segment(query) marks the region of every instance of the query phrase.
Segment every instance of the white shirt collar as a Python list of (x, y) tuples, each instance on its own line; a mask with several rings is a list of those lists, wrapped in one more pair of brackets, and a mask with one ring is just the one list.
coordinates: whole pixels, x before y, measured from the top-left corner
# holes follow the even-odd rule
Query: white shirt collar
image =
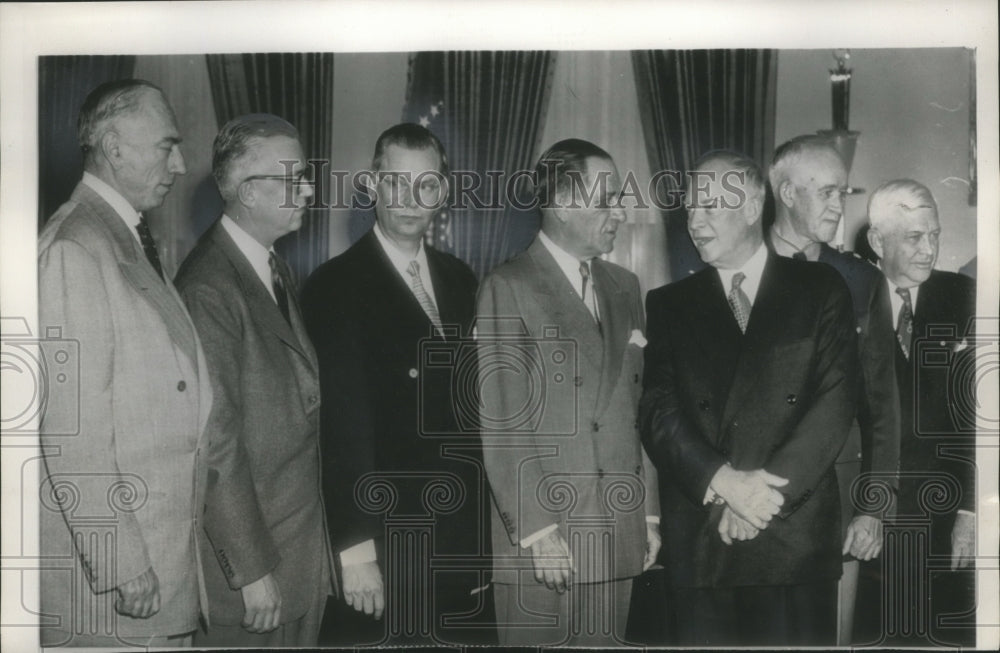
[(420, 275), (422, 286), (437, 306), (436, 298), (430, 275), (424, 243), (421, 238), (416, 256), (412, 256), (402, 250), (385, 236), (380, 225), (376, 222), (374, 230), (377, 239), (395, 269), (406, 284), (412, 291), (412, 278), (408, 270), (411, 261), (416, 260), (419, 265)]
[[(893, 326), (895, 327), (899, 317), (900, 312), (903, 306), (903, 298), (897, 292), (898, 286), (886, 278), (889, 289), (889, 294), (894, 320)], [(915, 315), (917, 305), (919, 290), (919, 285), (909, 288), (911, 303), (911, 309)], [(878, 266), (881, 270), (881, 265)]]
[(759, 288), (768, 253), (767, 247), (762, 242), (754, 254), (738, 269), (717, 269), (722, 283), (724, 292), (728, 295), (731, 289), (733, 276), (741, 272), (746, 276), (740, 287), (753, 306)]
[(227, 232), (246, 259), (271, 296), (276, 299), (274, 293), (269, 258), (273, 249), (266, 248), (243, 229), (239, 224), (223, 213), (220, 221), (223, 228)]
[(141, 216), (121, 194), (105, 182), (91, 173), (84, 171), (81, 181), (101, 197), (122, 219), (129, 228), (136, 240), (141, 244), (137, 229)]
[[(557, 264), (575, 290), (578, 296), (582, 297), (582, 277), (580, 273), (580, 264), (582, 261), (562, 248), (549, 238), (544, 231), (539, 231), (539, 238), (543, 245), (548, 250), (555, 260)], [(586, 262), (589, 268), (590, 262), (590, 258)]]

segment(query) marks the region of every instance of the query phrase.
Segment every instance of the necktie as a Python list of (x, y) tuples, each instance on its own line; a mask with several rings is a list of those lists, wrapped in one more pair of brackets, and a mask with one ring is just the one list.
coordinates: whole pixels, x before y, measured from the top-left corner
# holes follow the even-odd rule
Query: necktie
[(912, 342), (913, 332), (913, 317), (912, 302), (910, 292), (908, 288), (897, 288), (896, 292), (903, 300), (903, 305), (900, 310), (896, 328), (896, 334), (905, 358), (909, 359)]
[(733, 275), (731, 289), (727, 297), (728, 302), (733, 313), (738, 323), (741, 332), (745, 333), (751, 311), (751, 307), (749, 299), (740, 286), (745, 279), (745, 274), (740, 272)]
[(582, 289), (581, 296), (586, 306), (600, 328), (600, 320), (597, 307), (596, 296), (591, 279), (590, 267), (587, 261), (581, 261), (579, 271), (582, 278)]
[(286, 321), (291, 325), (289, 305), (287, 293), (287, 285), (277, 257), (274, 252), (270, 252), (268, 261), (271, 272), (272, 287), (278, 307)]
[(432, 299), (425, 289), (420, 276), (420, 268), (419, 264), (416, 260), (412, 260), (407, 269), (408, 272), (411, 276), (411, 288), (418, 302), (438, 332), (441, 332), (441, 322), (437, 307)]
[(792, 258), (797, 260), (806, 261), (807, 259), (806, 254), (803, 252), (800, 251), (793, 253)]
[(138, 224), (136, 228), (145, 254), (149, 262), (163, 281), (164, 277), (155, 242), (144, 216), (140, 215)]

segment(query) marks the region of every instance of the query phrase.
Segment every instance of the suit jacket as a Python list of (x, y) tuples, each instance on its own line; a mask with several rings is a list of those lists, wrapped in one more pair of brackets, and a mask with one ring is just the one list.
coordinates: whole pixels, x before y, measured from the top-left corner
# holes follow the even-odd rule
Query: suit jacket
[(293, 291), (289, 292), (291, 325), (286, 321), (271, 295), (226, 230), (217, 222), (201, 239), (184, 262), (177, 277), (177, 287), (188, 306), (203, 343), (216, 399), (208, 424), (210, 478), (207, 494), (203, 555), (213, 622), (239, 624), (245, 611), (239, 589), (271, 571), (281, 592), (283, 623), (302, 617), (320, 593), (319, 586), (329, 587), (331, 569), (320, 483), (318, 364), (298, 310)]
[[(646, 548), (646, 516), (659, 516), (656, 473), (642, 451), (636, 420), (642, 370), (643, 316), (637, 276), (614, 264), (594, 258), (591, 275), (601, 318), (600, 328), (544, 244), (537, 238), (527, 250), (494, 270), (484, 281), (478, 298), (478, 335), (485, 463), (495, 503), (493, 515), (494, 578), (499, 582), (516, 583), (526, 572), (532, 581), (530, 551), (519, 546), (521, 540), (554, 523), (575, 550), (578, 582), (598, 582), (640, 575)], [(591, 540), (587, 532), (597, 529), (598, 534)]]
[[(934, 270), (926, 281), (920, 285), (914, 313), (911, 356), (907, 360), (897, 342), (896, 348), (896, 366), (902, 417), (902, 436), (900, 458), (901, 475), (898, 514), (901, 518), (934, 516), (931, 550), (950, 554), (950, 533), (955, 511), (960, 508), (975, 512), (974, 422), (971, 416), (975, 400), (974, 375), (962, 372), (974, 368), (975, 338), (972, 320), (975, 314), (976, 293), (974, 281), (962, 275)], [(945, 514), (936, 514), (943, 508), (919, 494), (927, 481), (945, 476)]]
[[(471, 269), (455, 257), (426, 247), (428, 266), (445, 337), (435, 334), (431, 322), (371, 230), (343, 254), (321, 265), (305, 283), (302, 303), (306, 324), (319, 356), (322, 402), (321, 415), (326, 506), (335, 553), (373, 538), (381, 555), (388, 521), (410, 516), (434, 524), (428, 555), (489, 556), (488, 528), (482, 515), (484, 499), (480, 446), (474, 422), (470, 422), (457, 397), (464, 392), (461, 379), (475, 378), (474, 355), (470, 334), (477, 283)], [(452, 581), (463, 583), (467, 590), (486, 584), (477, 571), (474, 578), (457, 572), (434, 574), (437, 587)], [(473, 362), (471, 369), (467, 365), (471, 351)]]
[[(900, 421), (898, 391), (895, 382), (895, 351), (897, 347), (888, 288), (884, 277), (877, 268), (852, 253), (838, 251), (825, 244), (821, 244), (819, 262), (829, 265), (838, 271), (849, 289), (855, 316), (860, 360), (860, 389), (857, 415), (837, 463), (859, 463), (862, 474), (873, 473), (876, 482), (898, 487), (898, 481), (895, 477), (899, 466)], [(854, 512), (864, 513), (881, 506), (875, 504), (867, 505), (864, 485), (851, 492), (857, 473), (857, 465), (848, 473), (844, 473), (849, 467), (840, 468), (842, 514), (846, 519)]]
[[(676, 587), (709, 587), (794, 584), (839, 578), (841, 570), (839, 496), (834, 464), (856, 410), (858, 353), (849, 292), (837, 273), (829, 267), (768, 255), (745, 335), (740, 332), (716, 269), (709, 268), (678, 282), (651, 291), (647, 298), (649, 344), (645, 352), (645, 375), (640, 417), (644, 442), (663, 479), (664, 545), (669, 583)], [(765, 469), (789, 480), (781, 513), (754, 540), (725, 545), (716, 531), (722, 507), (702, 504), (713, 474), (728, 460), (736, 470)]]
[[(92, 189), (81, 183), (44, 228), (39, 241), (39, 300), (41, 329), (56, 327), (46, 345), (61, 369), (69, 371), (69, 383), (52, 385), (40, 431), (49, 480), (42, 492), (41, 539), (43, 552), (64, 564), (41, 574), (42, 612), (60, 616), (60, 629), (125, 636), (164, 635), (186, 633), (197, 628), (199, 612), (207, 609), (197, 542), (206, 478), (204, 429), (213, 399), (203, 352), (189, 315), (170, 281), (161, 279), (150, 265), (138, 241), (118, 214)], [(151, 568), (158, 577), (162, 608), (149, 619), (134, 619), (114, 613), (115, 587)], [(67, 346), (71, 357), (64, 363), (57, 350)], [(74, 555), (70, 534), (79, 539)]]

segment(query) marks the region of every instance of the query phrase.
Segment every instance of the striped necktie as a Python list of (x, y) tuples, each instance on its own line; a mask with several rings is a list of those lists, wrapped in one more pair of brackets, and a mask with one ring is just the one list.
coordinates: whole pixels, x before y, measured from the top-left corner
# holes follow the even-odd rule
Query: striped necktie
[(408, 266), (407, 270), (411, 277), (411, 289), (423, 310), (431, 321), (437, 331), (441, 333), (442, 329), (441, 320), (436, 306), (433, 300), (427, 292), (421, 280), (419, 263), (413, 259)]
[(287, 285), (277, 257), (274, 252), (270, 252), (268, 260), (271, 272), (272, 287), (278, 307), (286, 321), (291, 325), (289, 305), (287, 291)]
[(138, 223), (136, 229), (139, 236), (142, 247), (149, 262), (154, 269), (161, 280), (165, 280), (156, 245), (148, 225), (144, 217), (140, 214)]
[(913, 336), (913, 314), (911, 294), (909, 288), (896, 288), (896, 292), (904, 301), (899, 313), (896, 329), (896, 335), (905, 358), (909, 360)]

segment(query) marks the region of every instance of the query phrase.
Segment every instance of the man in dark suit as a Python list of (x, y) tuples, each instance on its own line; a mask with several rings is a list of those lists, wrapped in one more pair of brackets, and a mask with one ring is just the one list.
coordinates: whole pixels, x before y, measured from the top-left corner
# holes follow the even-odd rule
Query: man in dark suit
[[(944, 615), (963, 615), (974, 609), (975, 508), (976, 504), (974, 443), (975, 413), (975, 334), (972, 328), (976, 299), (975, 282), (964, 275), (935, 270), (941, 229), (935, 199), (926, 187), (912, 179), (889, 181), (874, 191), (869, 201), (869, 238), (889, 285), (896, 325), (896, 373), (901, 404), (902, 428), (899, 495), (886, 552), (893, 559), (881, 568), (867, 567), (884, 585), (859, 597), (859, 615), (878, 616), (885, 614), (892, 620), (888, 624), (870, 623), (860, 629), (858, 642), (921, 645), (975, 645), (975, 629), (968, 617), (941, 619)], [(903, 534), (926, 541), (923, 550), (904, 549)], [(928, 589), (902, 594), (903, 586), (919, 582)], [(890, 596), (913, 597), (909, 600), (885, 602)]]
[(840, 492), (842, 525), (844, 529), (842, 553), (853, 558), (843, 561), (844, 574), (839, 585), (838, 645), (851, 645), (859, 561), (877, 557), (882, 547), (881, 513), (866, 510), (863, 499), (869, 495), (868, 483), (854, 484), (862, 472), (879, 483), (894, 486), (899, 456), (899, 411), (894, 369), (895, 343), (887, 284), (878, 269), (851, 253), (838, 251), (828, 244), (834, 237), (843, 215), (847, 171), (839, 154), (827, 141), (816, 136), (802, 136), (785, 143), (776, 150), (769, 173), (775, 199), (776, 219), (770, 230), (768, 246), (778, 255), (825, 263), (838, 271), (850, 290), (857, 330), (861, 372), (858, 411), (836, 465)]
[(174, 113), (160, 89), (143, 80), (118, 80), (97, 87), (86, 98), (79, 117), (79, 140), (84, 156), (84, 175), (71, 197), (48, 222), (39, 239), (39, 315), (42, 332), (58, 328), (59, 339), (44, 346), (76, 341), (79, 359), (49, 359), (79, 368), (79, 392), (69, 392), (72, 383), (51, 384), (40, 429), (47, 479), (41, 493), (41, 550), (56, 565), (41, 571), (41, 608), (50, 624), (41, 628), (43, 646), (186, 646), (207, 608), (197, 542), (206, 479), (204, 430), (213, 398), (202, 349), (190, 318), (161, 261), (143, 212), (159, 207), (177, 176), (186, 172)]
[(479, 297), (477, 322), (481, 376), (483, 452), (495, 504), (493, 514), (494, 573), (501, 644), (517, 646), (562, 645), (621, 645), (624, 641), (633, 579), (653, 564), (660, 546), (657, 477), (642, 449), (635, 423), (642, 371), (643, 319), (638, 280), (633, 273), (598, 258), (612, 250), (618, 227), (627, 217), (620, 203), (621, 181), (610, 154), (590, 142), (571, 138), (553, 145), (538, 161), (536, 195), (542, 215), (542, 231), (527, 250), (494, 270), (484, 281)]
[(304, 327), (290, 270), (271, 247), (277, 239), (299, 228), (312, 191), (296, 128), (275, 115), (257, 114), (235, 118), (222, 128), (213, 146), (213, 175), (226, 205), (221, 219), (203, 236), (182, 265), (176, 281), (204, 345), (216, 400), (208, 423), (210, 482), (207, 492), (203, 554), (210, 606), (210, 627), (194, 637), (197, 646), (242, 647), (315, 646), (332, 573), (320, 484), (318, 364)]
[(856, 406), (857, 348), (849, 292), (834, 269), (772, 255), (765, 247), (761, 224), (765, 185), (759, 166), (740, 154), (712, 151), (696, 162), (688, 190), (688, 230), (703, 260), (713, 266), (686, 279), (651, 291), (647, 298), (648, 334), (640, 422), (645, 444), (663, 479), (662, 503), (670, 612), (680, 645), (831, 645), (835, 643), (836, 582), (841, 572), (839, 495), (834, 463), (844, 443)]
[[(319, 267), (307, 281), (303, 294), (304, 315), (320, 361), (324, 484), (331, 538), (341, 567), (345, 603), (376, 618), (389, 609), (389, 633), (368, 632), (367, 638), (396, 643), (489, 643), (495, 641), (492, 627), (480, 624), (489, 613), (489, 546), (478, 434), (460, 400), (460, 380), (476, 370), (467, 366), (477, 282), (470, 268), (458, 259), (423, 244), (430, 221), (448, 199), (447, 161), (439, 140), (422, 126), (406, 123), (387, 129), (376, 142), (370, 190), (375, 205), (376, 225), (349, 250)], [(353, 638), (366, 637), (354, 614), (342, 607), (328, 619), (335, 643), (354, 644)]]

